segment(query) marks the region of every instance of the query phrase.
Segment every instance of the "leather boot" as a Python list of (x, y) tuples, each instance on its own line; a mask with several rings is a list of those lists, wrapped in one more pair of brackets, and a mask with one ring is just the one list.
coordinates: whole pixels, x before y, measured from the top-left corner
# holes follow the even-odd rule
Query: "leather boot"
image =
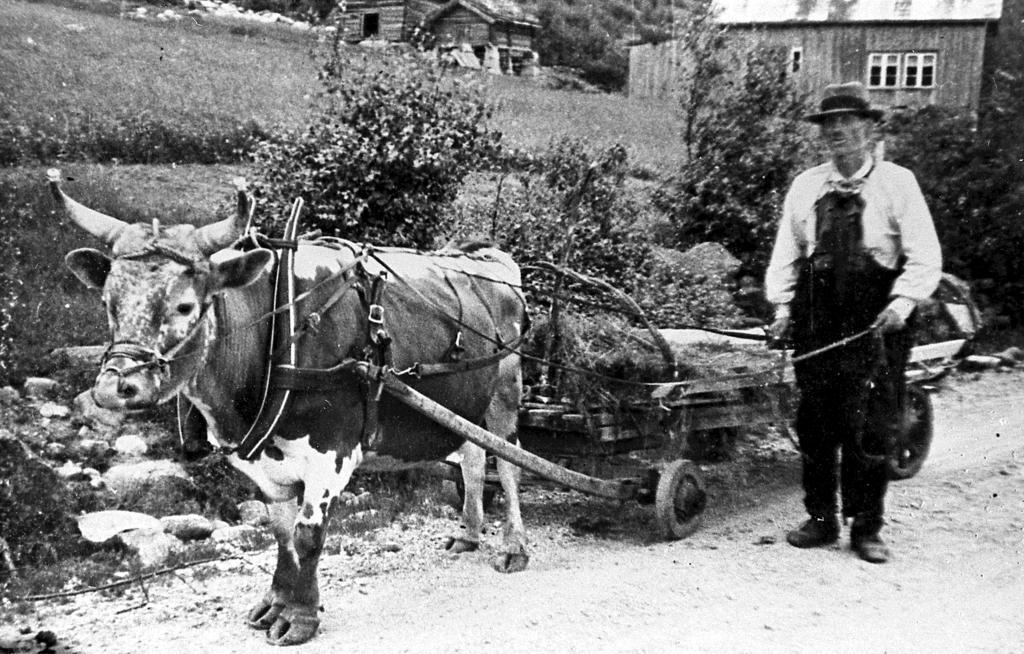
[(813, 516), (802, 524), (796, 529), (787, 532), (787, 542), (797, 548), (811, 548), (830, 544), (838, 540), (840, 530), (839, 523), (836, 517), (832, 515), (827, 517), (817, 517)]
[(883, 522), (879, 516), (859, 515), (854, 518), (850, 532), (851, 547), (862, 560), (872, 563), (884, 563), (888, 561), (890, 554), (889, 549), (878, 534)]

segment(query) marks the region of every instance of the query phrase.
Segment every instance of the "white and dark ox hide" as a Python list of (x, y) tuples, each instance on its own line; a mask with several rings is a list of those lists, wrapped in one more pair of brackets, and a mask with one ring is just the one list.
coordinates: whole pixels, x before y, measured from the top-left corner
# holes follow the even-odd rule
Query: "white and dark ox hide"
[[(182, 394), (201, 412), (212, 444), (231, 452), (257, 418), (263, 392), (270, 330), (267, 317), (274, 307), (274, 255), (267, 249), (226, 250), (240, 235), (252, 205), (240, 187), (238, 216), (206, 227), (128, 224), (80, 205), (59, 190), (59, 174), (51, 170), (51, 188), (74, 222), (112, 247), (110, 256), (93, 249), (74, 250), (66, 257), (70, 269), (88, 285), (102, 289), (112, 342), (92, 391), (101, 407), (125, 410), (149, 407)], [(389, 343), (387, 365), (397, 372), (421, 364), (485, 359), (484, 367), (408, 380), (410, 385), (439, 403), (514, 443), (522, 380), (518, 355), (494, 356), (519, 338), (526, 319), (518, 268), (507, 255), (488, 247), (472, 253), (420, 253), (396, 249), (376, 249), (356, 267), (359, 246), (343, 243), (337, 248), (301, 241), (293, 259), (299, 324), (312, 324), (295, 341), (298, 367), (324, 369), (366, 349), (371, 331), (368, 302), (380, 303)], [(279, 559), (269, 592), (250, 611), (247, 621), (278, 645), (303, 643), (316, 635), (320, 605), (316, 569), (326, 534), (329, 510), (357, 467), (392, 469), (460, 453), (465, 489), (464, 530), (447, 544), (456, 553), (477, 549), (482, 528), (485, 451), (384, 394), (375, 412), (365, 382), (354, 374), (340, 375), (330, 388), (294, 391), (286, 413), (250, 461), (231, 453), (230, 461), (257, 484), (270, 501)], [(504, 541), (494, 567), (507, 572), (525, 569), (528, 559), (518, 497), (518, 468), (499, 461), (498, 470), (507, 502)], [(384, 268), (390, 276), (379, 295), (372, 292), (372, 282)]]

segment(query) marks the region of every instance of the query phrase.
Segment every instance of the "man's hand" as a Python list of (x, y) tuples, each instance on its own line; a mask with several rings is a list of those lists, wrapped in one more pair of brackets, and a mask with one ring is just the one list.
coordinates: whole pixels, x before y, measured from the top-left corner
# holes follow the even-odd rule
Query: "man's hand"
[(783, 342), (789, 337), (791, 324), (790, 315), (777, 316), (768, 329), (768, 335), (771, 341), (779, 343)]
[(878, 315), (871, 328), (883, 334), (895, 332), (905, 328), (906, 324), (902, 317), (893, 309), (887, 307)]

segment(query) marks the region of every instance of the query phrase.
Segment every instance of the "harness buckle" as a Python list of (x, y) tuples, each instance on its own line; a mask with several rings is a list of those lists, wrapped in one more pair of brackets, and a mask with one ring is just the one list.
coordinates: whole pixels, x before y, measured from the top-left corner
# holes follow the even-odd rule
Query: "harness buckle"
[(384, 309), (382, 305), (378, 304), (370, 304), (369, 311), (368, 321), (374, 324), (383, 325), (384, 319)]
[(305, 320), (305, 327), (314, 332), (319, 332), (318, 328), (321, 321), (322, 317), (319, 312), (314, 311), (307, 316)]

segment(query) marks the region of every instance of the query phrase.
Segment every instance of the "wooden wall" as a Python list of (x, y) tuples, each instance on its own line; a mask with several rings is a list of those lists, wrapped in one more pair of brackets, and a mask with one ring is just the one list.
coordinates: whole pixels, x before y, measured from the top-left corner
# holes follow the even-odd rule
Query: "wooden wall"
[(487, 44), (490, 39), (490, 25), (479, 15), (459, 5), (445, 15), (437, 19), (433, 25), (433, 31), (437, 38), (438, 43), (452, 42), (458, 44), (462, 43), (479, 44)]
[(379, 15), (379, 33), (375, 38), (391, 41), (399, 41), (406, 38), (406, 15), (405, 4), (403, 0), (349, 0), (347, 4), (344, 23), (345, 31), (345, 39), (351, 41), (358, 41), (363, 39), (362, 28), (362, 21), (365, 14), (375, 13)]
[[(766, 28), (733, 28), (729, 37), (750, 43), (757, 41), (775, 44), (788, 50), (792, 47), (803, 47), (803, 65), (796, 78), (801, 89), (810, 92), (814, 98), (826, 84), (845, 81), (867, 81), (868, 54), (872, 52), (937, 52), (936, 85), (931, 89), (871, 89), (873, 103), (883, 106), (902, 106), (917, 107), (934, 104), (956, 107), (978, 108), (986, 25), (979, 23), (915, 24), (899, 25), (885, 24), (869, 24), (781, 26)], [(675, 44), (664, 43), (657, 46), (644, 45), (632, 48), (630, 52), (629, 94), (641, 97), (665, 97), (671, 94), (688, 67), (685, 56)]]

